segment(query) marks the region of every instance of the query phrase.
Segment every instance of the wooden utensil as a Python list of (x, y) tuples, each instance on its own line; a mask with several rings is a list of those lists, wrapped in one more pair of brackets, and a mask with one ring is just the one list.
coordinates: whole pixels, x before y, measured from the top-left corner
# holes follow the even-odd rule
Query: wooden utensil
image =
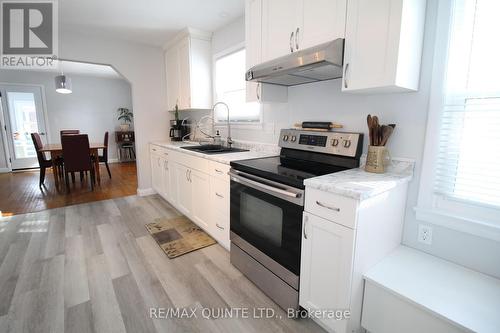
[(374, 131), (373, 140), (373, 145), (376, 146), (380, 145), (379, 138), (379, 127), (380, 127), (378, 118), (377, 116), (373, 116), (372, 121), (373, 119), (373, 133)]
[(389, 138), (392, 134), (394, 129), (392, 128), (394, 127), (390, 126), (383, 125), (382, 128), (382, 135), (381, 146), (385, 146)]
[(369, 132), (369, 145), (373, 145), (373, 120), (371, 115), (369, 114), (367, 117), (367, 124)]

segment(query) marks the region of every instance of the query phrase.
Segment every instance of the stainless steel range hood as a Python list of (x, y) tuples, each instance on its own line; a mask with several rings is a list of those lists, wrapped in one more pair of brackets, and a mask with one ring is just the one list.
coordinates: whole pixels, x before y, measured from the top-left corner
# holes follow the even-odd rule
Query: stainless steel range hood
[(287, 86), (291, 86), (320, 81), (334, 79), (342, 77), (344, 43), (344, 39), (336, 39), (336, 40), (303, 50), (263, 63), (253, 67), (246, 72), (246, 81), (259, 82)]

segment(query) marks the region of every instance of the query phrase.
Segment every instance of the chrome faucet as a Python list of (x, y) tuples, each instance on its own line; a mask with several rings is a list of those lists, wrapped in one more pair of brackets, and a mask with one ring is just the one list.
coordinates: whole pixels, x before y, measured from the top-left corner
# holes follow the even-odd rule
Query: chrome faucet
[(214, 120), (215, 118), (215, 110), (218, 105), (223, 105), (226, 107), (227, 111), (227, 128), (228, 132), (227, 137), (227, 144), (230, 149), (233, 142), (233, 141), (231, 137), (230, 116), (229, 113), (229, 106), (224, 102), (218, 102), (214, 104), (212, 108), (212, 116)]

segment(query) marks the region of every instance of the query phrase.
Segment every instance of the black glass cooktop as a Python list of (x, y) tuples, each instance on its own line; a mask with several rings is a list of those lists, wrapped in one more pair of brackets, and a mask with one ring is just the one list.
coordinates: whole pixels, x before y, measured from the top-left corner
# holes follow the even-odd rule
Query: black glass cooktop
[(234, 161), (230, 163), (233, 168), (240, 171), (245, 172), (297, 188), (304, 188), (304, 181), (305, 179), (346, 170), (348, 167), (339, 166), (305, 160), (279, 156), (275, 157), (261, 158), (238, 161)]

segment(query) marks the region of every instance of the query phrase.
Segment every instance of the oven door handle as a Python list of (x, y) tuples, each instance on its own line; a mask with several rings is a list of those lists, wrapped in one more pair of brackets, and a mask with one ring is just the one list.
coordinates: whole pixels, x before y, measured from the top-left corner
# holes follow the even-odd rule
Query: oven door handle
[[(230, 179), (238, 183), (260, 190), (269, 194), (276, 194), (283, 195), (289, 197), (293, 199), (298, 199), (302, 197), (302, 190), (297, 190), (300, 192), (293, 192), (282, 189), (253, 180), (241, 175), (245, 173), (243, 173), (233, 170), (229, 171)], [(258, 178), (255, 176), (249, 176), (247, 177)]]

